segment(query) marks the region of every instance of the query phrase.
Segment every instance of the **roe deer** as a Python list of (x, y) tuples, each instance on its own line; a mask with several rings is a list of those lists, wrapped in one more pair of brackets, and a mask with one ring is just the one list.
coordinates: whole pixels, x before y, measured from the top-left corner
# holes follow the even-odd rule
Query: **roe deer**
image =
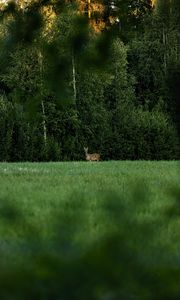
[(88, 161), (99, 161), (100, 159), (100, 154), (96, 153), (90, 154), (88, 152), (88, 148), (86, 148), (84, 147), (85, 154), (87, 162)]

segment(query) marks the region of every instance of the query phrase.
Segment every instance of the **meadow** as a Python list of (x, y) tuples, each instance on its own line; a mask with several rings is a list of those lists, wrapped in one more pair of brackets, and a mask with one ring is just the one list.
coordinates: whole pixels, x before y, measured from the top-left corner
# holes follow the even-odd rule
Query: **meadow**
[[(133, 270), (137, 271), (139, 267), (139, 258), (141, 258), (141, 269), (143, 274), (144, 264), (148, 270), (158, 264), (159, 278), (167, 273), (159, 271), (166, 266), (166, 271), (173, 268), (173, 276), (179, 276), (178, 272), (180, 265), (179, 257), (180, 245), (179, 233), (180, 229), (180, 190), (179, 177), (180, 163), (176, 161), (109, 161), (105, 162), (73, 162), (41, 163), (0, 163), (0, 231), (1, 241), (0, 245), (1, 263), (1, 270), (15, 268), (26, 261), (26, 267), (29, 260), (33, 266), (33, 258), (38, 255), (47, 257), (60, 255), (63, 262), (67, 259), (77, 257), (79, 266), (85, 263), (79, 261), (80, 257), (87, 258), (87, 264), (93, 265), (92, 260), (96, 262), (96, 274), (102, 269), (110, 275), (112, 271), (106, 263), (110, 258), (114, 271), (118, 265), (116, 249), (120, 249), (122, 261), (132, 260)], [(155, 288), (159, 299), (164, 299), (164, 292), (176, 295), (179, 291), (178, 283), (172, 283), (167, 274), (169, 284), (161, 296), (162, 288)], [(83, 299), (84, 295), (82, 291), (77, 294), (64, 295), (62, 291), (60, 299)], [(86, 296), (86, 299), (104, 299), (102, 286), (101, 292), (97, 292), (95, 296)], [(124, 270), (124, 262), (119, 262), (121, 266), (120, 270), (129, 277)], [(114, 289), (118, 294), (109, 299), (119, 299), (119, 290)], [(115, 281), (114, 272), (112, 278), (108, 278), (108, 284)], [(125, 296), (128, 292), (122, 288), (124, 299), (132, 299)], [(44, 278), (50, 272), (42, 272), (39, 276)], [(137, 285), (131, 277), (130, 281), (133, 288)], [(7, 273), (4, 279), (12, 285)], [(2, 299), (9, 299), (4, 290)], [(93, 252), (97, 247), (102, 248), (102, 256), (100, 250)], [(76, 277), (76, 266), (71, 273)], [(20, 276), (21, 289), (23, 292), (22, 276)], [(150, 297), (141, 296), (145, 299), (151, 299)], [(128, 262), (128, 270), (132, 267)], [(133, 295), (135, 300), (136, 289)], [(50, 299), (45, 296), (41, 299)], [(91, 253), (90, 258), (86, 253)], [(16, 299), (21, 299), (20, 294)], [(142, 299), (139, 295), (136, 299)], [(3, 282), (0, 286), (1, 292)], [(0, 280), (3, 281), (0, 273)], [(24, 290), (28, 290), (26, 285)], [(145, 293), (149, 293), (148, 288)], [(153, 295), (152, 299), (157, 299)]]

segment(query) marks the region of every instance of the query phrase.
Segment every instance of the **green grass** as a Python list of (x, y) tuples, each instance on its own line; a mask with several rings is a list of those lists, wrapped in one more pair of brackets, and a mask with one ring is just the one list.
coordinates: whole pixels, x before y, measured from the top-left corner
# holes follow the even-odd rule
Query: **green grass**
[[(98, 163), (80, 162), (46, 163), (0, 163), (0, 202), (10, 203), (17, 206), (25, 221), (36, 227), (43, 237), (49, 237), (54, 235), (52, 228), (53, 222), (58, 214), (64, 215), (71, 220), (78, 215), (84, 215), (86, 221), (84, 225), (77, 234), (76, 238), (85, 244), (92, 241), (111, 228), (106, 219), (103, 208), (104, 204), (104, 199), (108, 197), (109, 203), (116, 194), (120, 201), (124, 203), (132, 217), (140, 221), (154, 220), (159, 218), (161, 213), (169, 207), (173, 201), (172, 189), (179, 186), (179, 171), (180, 163), (175, 161), (169, 162), (164, 161), (158, 162), (115, 161)], [(178, 231), (176, 226), (180, 226), (177, 222), (172, 220), (172, 225), (168, 229), (164, 223), (160, 237), (165, 234), (167, 241), (171, 242), (175, 240)], [(22, 238), (25, 231), (24, 226), (16, 231), (10, 230), (10, 233), (16, 238)], [(1, 223), (0, 232), (7, 231)], [(141, 201), (141, 205), (137, 204)]]
[[(72, 300), (80, 299), (95, 300), (103, 299), (113, 291), (114, 295), (111, 299), (165, 299), (166, 293), (175, 300), (180, 291), (178, 281), (180, 276), (179, 272), (180, 264), (179, 260), (180, 244), (179, 234), (180, 230), (180, 193), (179, 174), (180, 162), (174, 161), (161, 161), (157, 162), (143, 161), (111, 161), (94, 163), (88, 162), (36, 163), (0, 163), (0, 170), (0, 298), (4, 300), (15, 299), (51, 299), (52, 290), (55, 294), (53, 299)], [(13, 294), (8, 294), (11, 289)], [(101, 273), (106, 274), (104, 278)]]

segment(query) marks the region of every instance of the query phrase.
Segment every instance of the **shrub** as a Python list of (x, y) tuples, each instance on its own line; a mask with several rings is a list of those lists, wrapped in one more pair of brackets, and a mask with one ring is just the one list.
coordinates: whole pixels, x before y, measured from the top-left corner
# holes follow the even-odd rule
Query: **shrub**
[[(116, 114), (116, 118), (115, 122), (116, 124), (111, 142), (112, 147), (112, 151), (110, 154), (110, 159), (132, 159), (157, 160), (166, 159), (170, 160), (179, 158), (179, 143), (177, 134), (175, 128), (166, 115), (161, 112), (157, 111), (153, 111), (151, 112), (140, 109), (135, 109), (131, 111), (126, 109), (121, 108)], [(119, 121), (117, 122), (118, 117)]]

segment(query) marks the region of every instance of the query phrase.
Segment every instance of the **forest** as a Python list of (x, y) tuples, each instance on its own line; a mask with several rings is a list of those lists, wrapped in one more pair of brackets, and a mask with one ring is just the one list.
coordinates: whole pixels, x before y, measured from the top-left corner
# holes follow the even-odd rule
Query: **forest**
[(0, 141), (0, 161), (14, 162), (23, 161), (58, 161), (85, 160), (84, 147), (88, 147), (90, 151), (100, 153), (103, 160), (172, 160), (180, 158), (180, 105), (179, 101), (180, 89), (180, 0), (162, 0), (152, 1), (148, 0), (84, 1), (45, 1), (23, 1), (11, 2), (1, 1), (0, 8)]

